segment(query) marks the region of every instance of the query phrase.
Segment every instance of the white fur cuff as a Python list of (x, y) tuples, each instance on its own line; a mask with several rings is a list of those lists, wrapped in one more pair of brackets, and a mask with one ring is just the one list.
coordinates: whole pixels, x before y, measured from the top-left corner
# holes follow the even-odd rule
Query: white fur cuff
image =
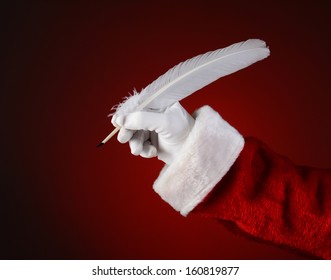
[(213, 188), (225, 175), (238, 157), (244, 145), (244, 138), (216, 112), (208, 106), (204, 106), (194, 113), (195, 123), (189, 136), (173, 162), (163, 168), (153, 187), (158, 194), (175, 209), (185, 216), (196, 207)]

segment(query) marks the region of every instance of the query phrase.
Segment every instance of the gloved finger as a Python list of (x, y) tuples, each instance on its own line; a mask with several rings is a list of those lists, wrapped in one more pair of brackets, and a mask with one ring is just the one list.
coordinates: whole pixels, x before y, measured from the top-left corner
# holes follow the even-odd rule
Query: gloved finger
[(149, 158), (156, 157), (157, 155), (157, 151), (156, 147), (152, 145), (150, 141), (146, 141), (143, 146), (143, 149), (141, 153), (140, 152), (140, 156), (144, 157), (145, 158)]
[(125, 143), (129, 141), (133, 136), (135, 132), (134, 130), (130, 130), (123, 127), (122, 127), (119, 132), (117, 138), (120, 143)]
[(113, 126), (118, 127), (119, 126), (117, 122), (116, 121), (118, 117), (118, 115), (116, 114), (114, 114), (111, 119), (111, 124), (112, 122)]
[(136, 132), (130, 140), (129, 143), (130, 148), (133, 155), (140, 155), (141, 151), (142, 153), (144, 143), (149, 137), (149, 133), (148, 131), (138, 130), (140, 131), (136, 131)]
[(116, 121), (119, 125), (132, 130), (142, 130), (155, 131), (158, 133), (162, 131), (166, 126), (167, 124), (165, 115), (161, 113), (150, 112), (144, 111), (137, 111), (139, 112), (134, 112), (126, 115), (124, 116), (119, 116)]

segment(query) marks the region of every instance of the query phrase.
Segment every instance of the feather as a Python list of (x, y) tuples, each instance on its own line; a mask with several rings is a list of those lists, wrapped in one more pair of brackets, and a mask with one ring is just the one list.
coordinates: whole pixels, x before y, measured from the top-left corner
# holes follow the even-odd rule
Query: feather
[[(125, 114), (136, 111), (143, 110), (153, 110), (162, 111), (176, 102), (181, 100), (207, 85), (224, 76), (231, 74), (248, 66), (267, 57), (270, 53), (269, 49), (264, 41), (257, 39), (249, 39), (249, 40), (231, 45), (231, 46), (202, 54), (180, 63), (169, 70), (145, 88), (139, 93), (134, 90), (134, 94), (126, 99), (123, 103), (118, 105), (115, 109), (117, 114)], [(103, 140), (98, 146), (107, 142), (120, 128), (118, 126), (114, 131)]]

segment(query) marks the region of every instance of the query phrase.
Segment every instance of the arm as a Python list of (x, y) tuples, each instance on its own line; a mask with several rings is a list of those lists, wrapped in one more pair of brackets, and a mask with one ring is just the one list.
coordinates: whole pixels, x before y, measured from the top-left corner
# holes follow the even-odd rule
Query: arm
[[(146, 130), (154, 131), (158, 127), (159, 142), (151, 146), (157, 149), (147, 157), (155, 156), (157, 151), (159, 159), (164, 152), (169, 153), (163, 160), (166, 164), (154, 184), (154, 190), (176, 210), (185, 216), (191, 213), (217, 219), (224, 223), (231, 224), (238, 232), (281, 246), (286, 246), (324, 258), (331, 259), (331, 171), (296, 166), (286, 158), (274, 153), (261, 142), (253, 138), (244, 138), (217, 113), (206, 105), (193, 114), (194, 122), (183, 122), (183, 126), (190, 129), (189, 133), (184, 132), (185, 137), (174, 138), (178, 133), (171, 133), (173, 127), (163, 119), (156, 124), (157, 117), (147, 112), (137, 114), (133, 113), (119, 122), (124, 126), (123, 133), (119, 135), (120, 142), (130, 141), (131, 150), (141, 152), (141, 156), (146, 156), (146, 145), (150, 148), (150, 142), (144, 142), (147, 138), (141, 138), (139, 133), (126, 132), (125, 129)], [(174, 116), (174, 111), (169, 110), (169, 114)], [(177, 116), (182, 116), (183, 111), (175, 109), (182, 113)], [(157, 146), (160, 142), (163, 146)], [(165, 128), (164, 123), (169, 125)]]
[(244, 144), (242, 136), (209, 107), (204, 107), (194, 114), (195, 124), (189, 137), (178, 154), (176, 160), (170, 165), (164, 167), (153, 187), (158, 194), (184, 216), (191, 213), (217, 219), (231, 225), (237, 232), (251, 236), (257, 239), (292, 248), (324, 258), (331, 259), (331, 170), (320, 170), (308, 167), (296, 166), (286, 158), (275, 153), (261, 142), (253, 138), (246, 138)]

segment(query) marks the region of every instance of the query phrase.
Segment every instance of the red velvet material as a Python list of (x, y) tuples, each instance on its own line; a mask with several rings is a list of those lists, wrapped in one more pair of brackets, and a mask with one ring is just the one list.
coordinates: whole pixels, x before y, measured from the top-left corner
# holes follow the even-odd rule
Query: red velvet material
[(277, 154), (257, 139), (249, 137), (246, 141), (245, 146), (238, 159), (223, 179), (219, 182), (208, 196), (194, 209), (193, 213), (233, 223), (242, 233), (267, 242), (271, 242), (276, 245), (288, 247), (326, 259), (331, 259), (331, 170), (321, 169), (295, 165), (287, 158)]

